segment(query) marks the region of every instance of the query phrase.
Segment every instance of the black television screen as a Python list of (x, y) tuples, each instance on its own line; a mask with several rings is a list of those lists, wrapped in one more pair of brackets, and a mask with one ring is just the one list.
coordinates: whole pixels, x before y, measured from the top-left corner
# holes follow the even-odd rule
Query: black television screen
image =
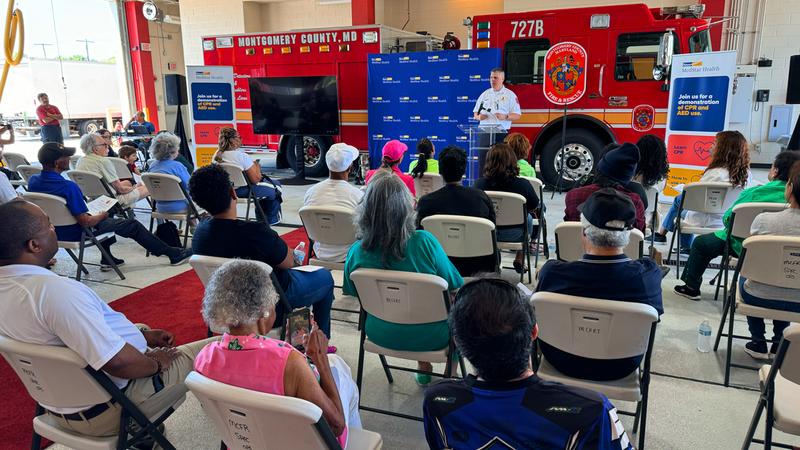
[(339, 135), (338, 95), (336, 78), (332, 76), (304, 76), (302, 77), (284, 77), (250, 78), (249, 84), (254, 133), (259, 134), (322, 135)]

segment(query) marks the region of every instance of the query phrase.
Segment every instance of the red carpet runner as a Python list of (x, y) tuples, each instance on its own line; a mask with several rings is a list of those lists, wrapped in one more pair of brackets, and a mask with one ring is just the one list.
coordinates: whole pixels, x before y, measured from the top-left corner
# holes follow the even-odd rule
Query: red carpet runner
[[(192, 269), (147, 287), (112, 302), (112, 308), (124, 314), (134, 323), (144, 323), (153, 328), (165, 329), (174, 333), (177, 345), (201, 339), (206, 337), (207, 329), (202, 319), (200, 309), (203, 293), (203, 286)], [(0, 357), (0, 400), (0, 450), (15, 450), (30, 447), (32, 428), (32, 421), (35, 405), (19, 379), (4, 359)], [(281, 236), (290, 248), (296, 247), (301, 240), (307, 240), (305, 230), (301, 228), (285, 234)]]

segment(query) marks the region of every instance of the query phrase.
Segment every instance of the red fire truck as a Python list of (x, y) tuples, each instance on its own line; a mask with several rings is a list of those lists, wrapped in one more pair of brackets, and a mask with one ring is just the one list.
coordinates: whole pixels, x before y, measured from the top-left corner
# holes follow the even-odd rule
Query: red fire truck
[[(566, 185), (592, 171), (603, 146), (612, 141), (635, 141), (646, 132), (664, 136), (668, 98), (666, 81), (653, 79), (666, 77), (671, 53), (705, 52), (711, 50), (708, 20), (700, 18), (703, 6), (652, 9), (643, 4), (625, 5), (473, 16), (471, 34), (477, 48), (501, 48), (507, 86), (517, 94), (524, 113), (511, 130), (525, 133), (533, 144), (532, 159), (540, 158), (540, 177), (553, 186), (557, 180), (560, 155), (564, 155)], [(294, 137), (266, 136), (253, 134), (247, 77), (275, 76), (337, 75), (340, 105), (341, 139), (361, 149), (368, 149), (367, 114), (367, 54), (437, 49), (439, 42), (431, 38), (377, 25), (276, 33), (204, 37), (203, 42), (205, 64), (232, 66), (235, 74), (236, 106), (236, 125), (246, 146), (278, 150), (278, 167), (294, 166), (294, 158), (286, 158), (286, 149), (294, 149)], [(559, 153), (562, 141), (560, 120), (564, 111), (545, 100), (542, 89), (544, 55), (552, 44), (570, 40), (581, 44), (588, 52), (587, 95), (569, 107), (565, 152)], [(303, 143), (306, 153), (307, 174), (312, 176), (325, 174), (323, 155), (333, 140), (323, 136), (304, 136)]]
[(334, 139), (327, 136), (302, 136), (305, 154), (306, 176), (323, 176), (328, 173), (323, 156), (334, 140), (341, 140), (364, 150), (368, 148), (367, 113), (367, 54), (412, 51), (432, 51), (441, 49), (441, 39), (379, 25), (370, 25), (340, 28), (208, 37), (203, 37), (204, 61), (206, 65), (232, 66), (234, 70), (236, 125), (244, 146), (278, 151), (277, 167), (295, 167), (295, 157), (287, 157), (287, 150), (295, 149), (296, 136), (257, 135), (253, 131), (248, 79), (253, 77), (320, 76), (336, 75), (340, 112), (340, 135)]

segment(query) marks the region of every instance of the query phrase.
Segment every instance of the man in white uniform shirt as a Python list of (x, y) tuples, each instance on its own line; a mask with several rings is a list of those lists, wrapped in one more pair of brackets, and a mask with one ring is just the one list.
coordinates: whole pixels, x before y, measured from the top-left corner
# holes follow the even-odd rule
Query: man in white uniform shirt
[(499, 125), (500, 129), (492, 135), (491, 133), (483, 133), (479, 135), (479, 147), (484, 148), (479, 155), (481, 175), (483, 171), (483, 165), (488, 148), (495, 143), (502, 142), (507, 135), (513, 121), (518, 120), (521, 116), (521, 108), (516, 94), (504, 86), (505, 75), (502, 68), (493, 68), (490, 74), (490, 81), (491, 87), (483, 92), (477, 100), (473, 112), (473, 118), (480, 121), (481, 126)]
[[(329, 171), (329, 178), (308, 189), (304, 198), (304, 206), (337, 206), (354, 210), (365, 194), (362, 190), (348, 182), (351, 165), (359, 156), (359, 152), (355, 147), (342, 143), (332, 144), (326, 155), (326, 161)], [(319, 242), (314, 242), (314, 252), (319, 260), (333, 262), (344, 262), (346, 258), (351, 245), (332, 245)]]

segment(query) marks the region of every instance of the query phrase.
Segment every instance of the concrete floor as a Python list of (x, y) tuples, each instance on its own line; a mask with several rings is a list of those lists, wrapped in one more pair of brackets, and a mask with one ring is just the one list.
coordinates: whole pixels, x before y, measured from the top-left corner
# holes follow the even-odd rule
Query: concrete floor
[[(674, 269), (663, 282), (665, 312), (657, 333), (652, 361), (653, 374), (650, 393), (647, 447), (653, 449), (715, 449), (726, 450), (740, 448), (756, 404), (758, 383), (756, 372), (733, 369), (733, 382), (739, 386), (727, 388), (722, 386), (725, 353), (724, 346), (716, 353), (701, 353), (696, 350), (698, 324), (707, 318), (715, 330), (721, 316), (721, 302), (713, 302), (713, 285), (703, 284), (703, 301), (693, 302), (671, 293), (676, 281)], [(127, 261), (124, 269), (127, 279), (120, 282), (112, 273), (102, 273), (92, 267), (85, 282), (104, 299), (111, 302), (136, 290), (191, 269), (186, 265), (172, 268), (164, 257), (155, 266), (153, 258), (145, 259), (140, 249), (130, 240), (119, 238), (114, 253)], [(420, 415), (423, 389), (413, 382), (410, 374), (397, 372), (392, 386), (387, 383), (376, 356), (366, 355), (362, 404), (382, 407), (410, 414)], [(197, 402), (190, 394), (188, 399), (167, 422), (168, 438), (180, 449), (219, 449), (219, 439)], [(365, 428), (381, 433), (387, 449), (426, 449), (422, 423), (362, 411), (362, 417)], [(332, 343), (339, 348), (339, 353), (350, 365), (355, 376), (359, 335), (354, 323), (334, 320), (332, 328)], [(289, 223), (299, 223), (297, 212), (307, 187), (286, 186), (284, 192), (284, 220)], [(557, 195), (552, 200), (546, 192), (550, 230), (562, 220), (564, 195)], [(74, 275), (75, 266), (62, 251), (54, 271), (64, 275)], [(742, 342), (734, 345), (734, 360), (751, 364), (755, 362), (742, 352)], [(800, 439), (785, 436), (778, 431), (776, 440), (800, 446)], [(746, 333), (745, 320), (736, 320), (737, 333)], [(354, 320), (353, 315), (334, 313), (334, 319)], [(633, 420), (627, 417), (622, 420), (630, 433)], [(615, 402), (620, 409), (632, 410), (633, 405)], [(762, 170), (755, 177), (764, 180), (767, 175)], [(552, 235), (550, 239), (551, 256), (555, 257)], [(503, 275), (513, 279), (516, 274), (507, 270)], [(88, 259), (97, 258), (90, 249)], [(341, 274), (334, 274), (337, 281), (341, 281)], [(510, 258), (505, 256), (506, 263), (510, 266)], [(710, 279), (713, 274), (710, 270), (706, 278)], [(281, 233), (291, 231), (282, 227)]]

